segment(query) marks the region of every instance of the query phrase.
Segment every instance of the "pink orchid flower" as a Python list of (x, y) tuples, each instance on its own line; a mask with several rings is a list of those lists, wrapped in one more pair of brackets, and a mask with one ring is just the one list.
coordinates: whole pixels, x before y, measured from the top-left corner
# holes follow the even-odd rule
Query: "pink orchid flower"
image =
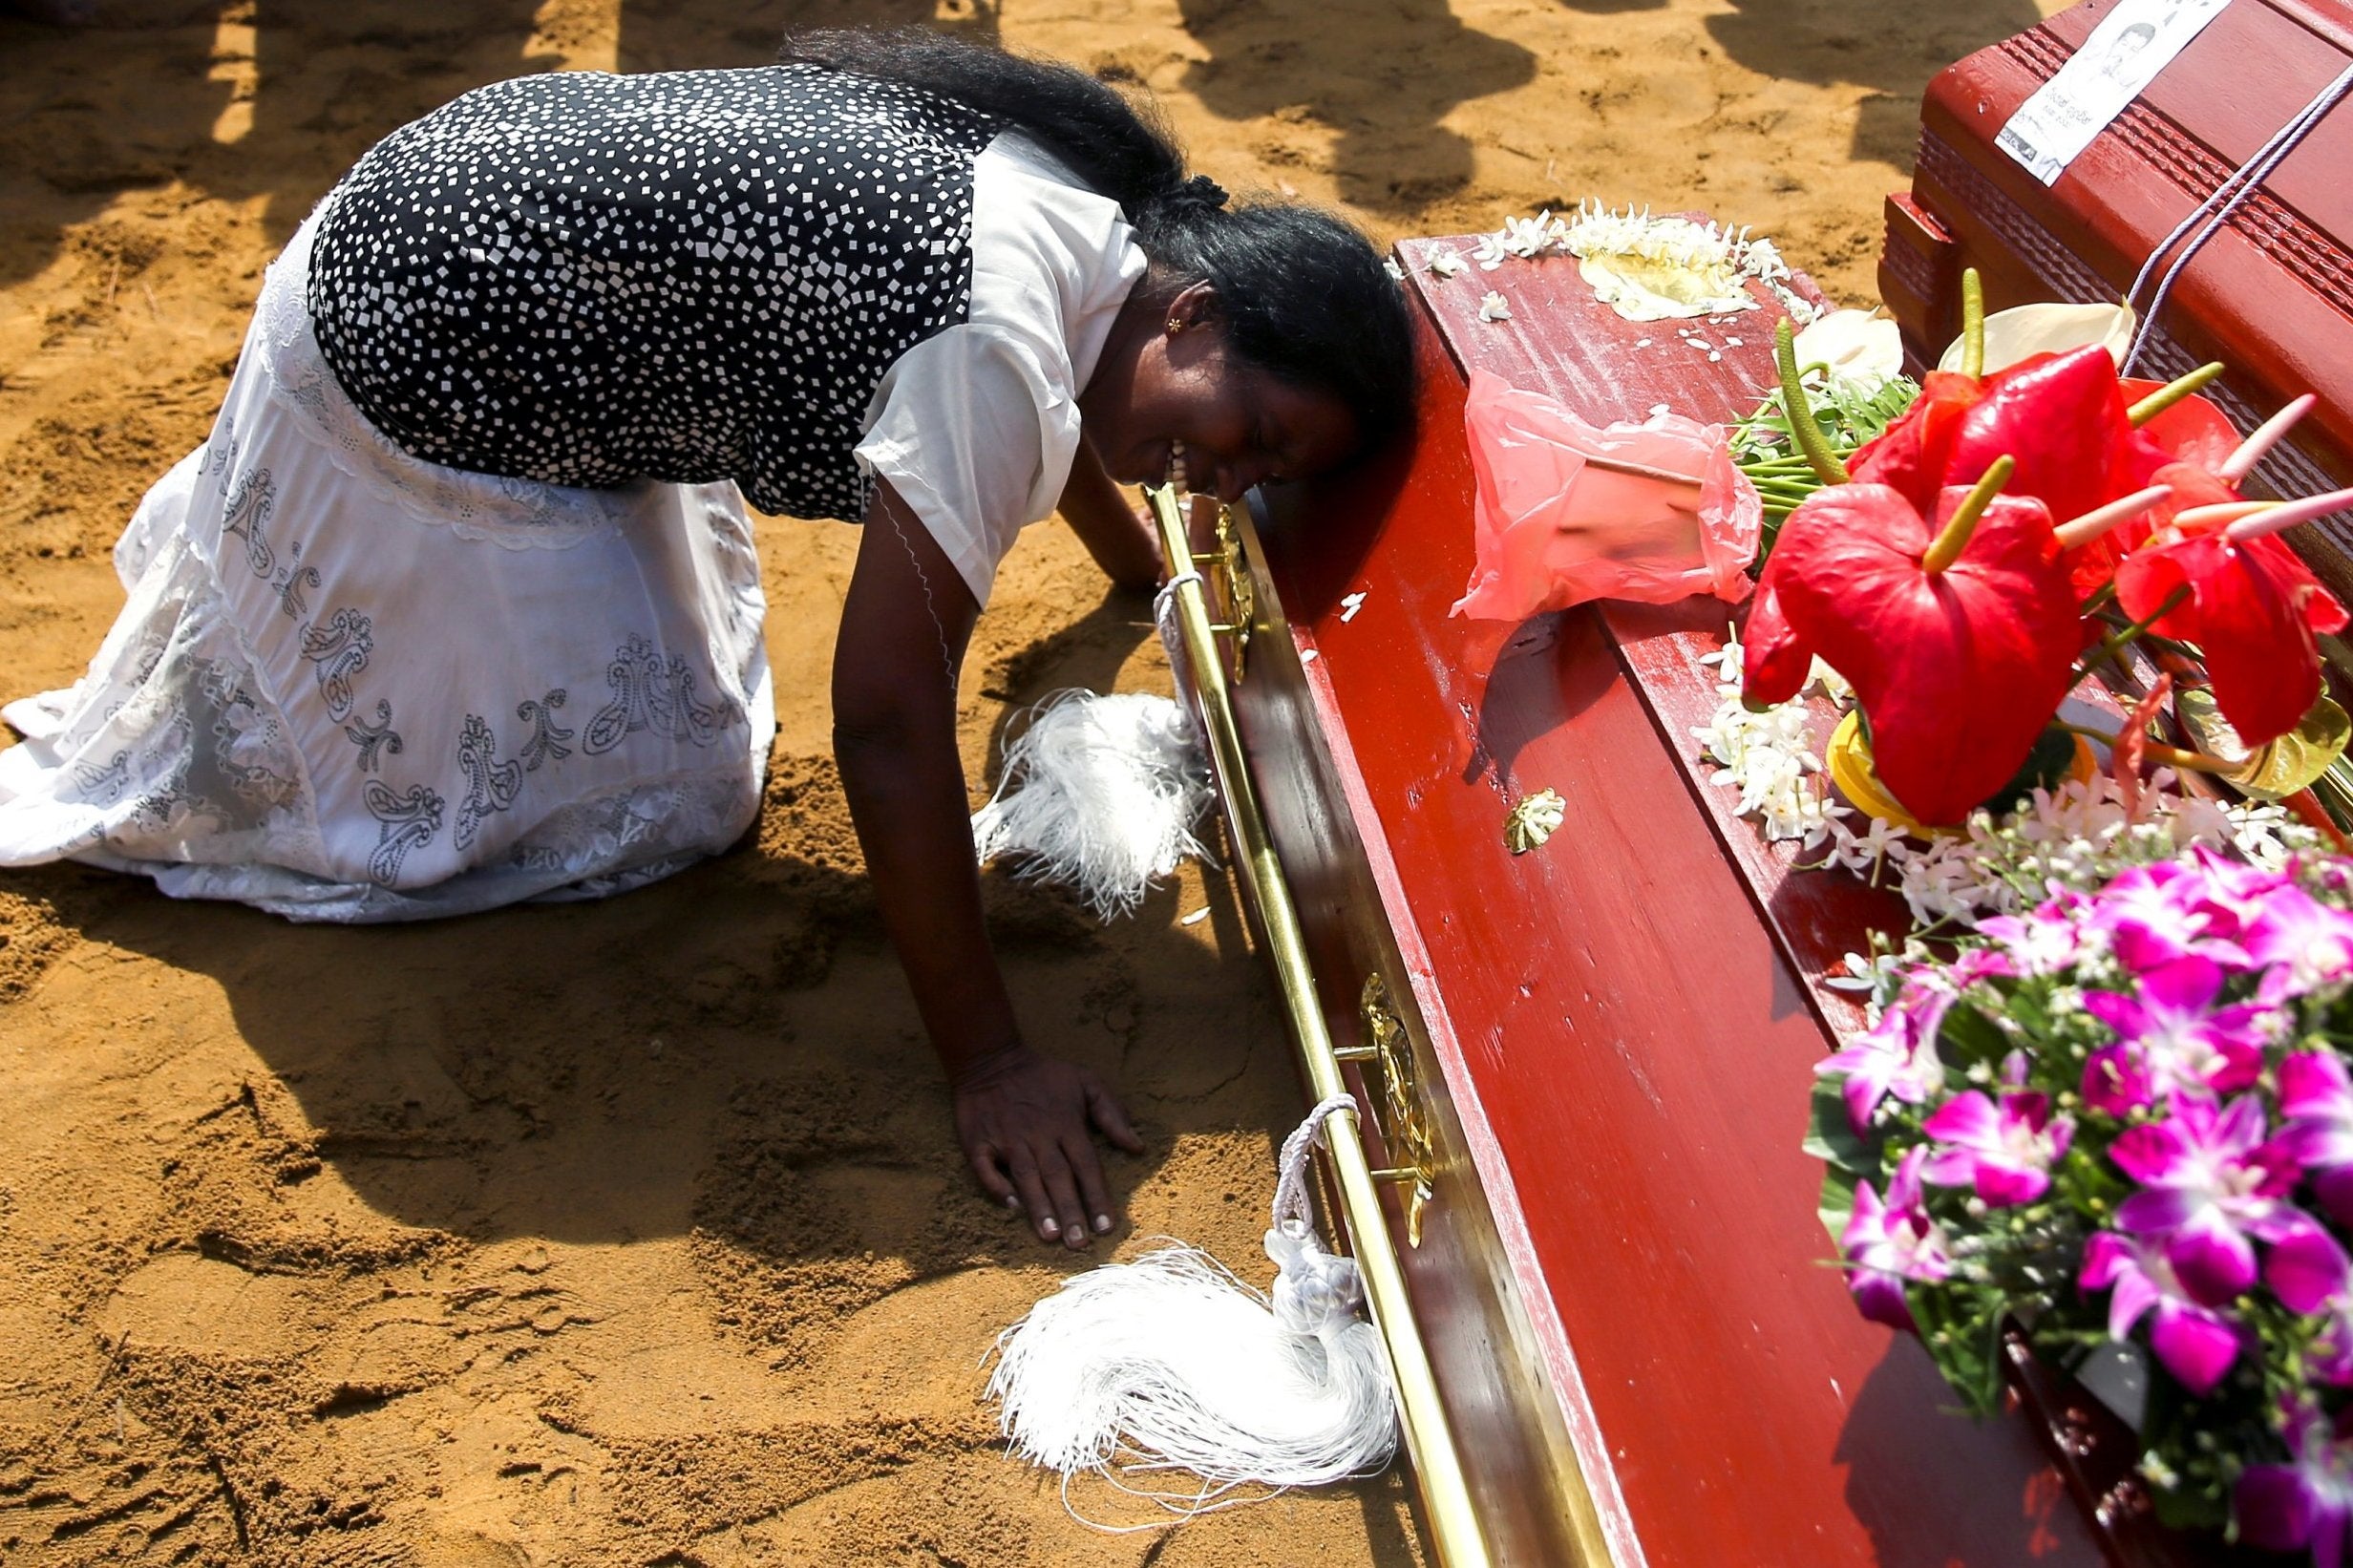
[(2117, 1229), (2160, 1242), (2165, 1260), (2193, 1300), (2217, 1307), (2249, 1289), (2258, 1278), (2254, 1241), (2281, 1242), (2314, 1228), (2316, 1223), (2286, 1199), (2300, 1175), (2295, 1159), (2278, 1142), (2266, 1142), (2263, 1110), (2256, 1095), (2244, 1095), (2222, 1107), (2201, 1094), (2178, 1093), (2172, 1097), (2170, 1118), (2130, 1127), (2110, 1148), (2110, 1159), (2143, 1188), (2123, 1200), (2116, 1212)]
[(2127, 966), (2139, 971), (2194, 954), (2235, 967), (2246, 967), (2246, 955), (2230, 941), (2238, 927), (2234, 906), (2212, 896), (2217, 891), (2213, 879), (2179, 862), (2165, 862), (2130, 869), (2116, 877), (2093, 902), (2088, 921)]
[(1920, 1105), (1944, 1083), (1944, 1069), (1936, 1048), (1937, 1036), (1953, 997), (1940, 987), (1910, 987), (1887, 1007), (1874, 1028), (1813, 1068), (1817, 1077), (1844, 1076), (1842, 1091), (1852, 1125), (1858, 1134), (1868, 1131), (1874, 1111), (1890, 1093), (1906, 1104)]
[(2273, 1010), (2255, 1003), (2214, 1008), (2226, 978), (2222, 966), (2206, 957), (2191, 955), (2152, 967), (2139, 977), (2134, 993), (2094, 991), (2084, 995), (2085, 1009), (2115, 1032), (2118, 1043), (2094, 1051), (2087, 1063), (2081, 1088), (2088, 1105), (2111, 1115), (2124, 1115), (2186, 1090), (2223, 1094), (2245, 1089), (2258, 1078)]
[(2080, 911), (2083, 901), (2071, 894), (2063, 899), (2050, 901), (2024, 915), (1992, 917), (1979, 922), (1978, 933), (1995, 943), (2008, 955), (2017, 972), (2033, 977), (2052, 976), (2073, 966), (2084, 954), (2084, 924)]
[(2308, 1352), (2308, 1367), (2324, 1382), (2339, 1386), (2353, 1384), (2353, 1266), (2337, 1241), (2316, 1224), (2271, 1248), (2265, 1261), (2264, 1280), (2280, 1301), (2297, 1312), (2321, 1316), (2326, 1322)]
[(2340, 1568), (2353, 1540), (2353, 1432), (2347, 1432), (2343, 1415), (2333, 1421), (2315, 1406), (2299, 1402), (2288, 1410), (2281, 1434), (2294, 1457), (2291, 1464), (2250, 1465), (2240, 1475), (2234, 1494), (2235, 1511), (2241, 1539), (2260, 1550), (2276, 1552), (2309, 1550), (2315, 1568)]
[(2264, 988), (2272, 999), (2353, 978), (2353, 915), (2321, 904), (2292, 883), (2273, 888), (2251, 913), (2238, 942), (2255, 964), (2271, 968)]
[(1904, 1296), (1905, 1281), (1938, 1282), (1950, 1276), (1951, 1261), (1943, 1235), (1921, 1203), (1920, 1171), (1928, 1151), (1920, 1146), (1906, 1153), (1890, 1178), (1884, 1203), (1869, 1182), (1858, 1184), (1853, 1212), (1840, 1239), (1841, 1251), (1850, 1267), (1850, 1287), (1861, 1314), (1869, 1320), (1909, 1332), (1918, 1331)]
[(2279, 1138), (2284, 1148), (2302, 1165), (2316, 1196), (2326, 1212), (2343, 1223), (2353, 1224), (2353, 1078), (2342, 1060), (2331, 1051), (2295, 1053), (2283, 1059), (2279, 1070), (2278, 1091), (2279, 1110), (2286, 1122)]
[(2071, 1117), (2051, 1115), (2048, 1096), (2035, 1092), (2004, 1092), (1999, 1108), (1985, 1094), (1972, 1091), (1953, 1097), (1924, 1120), (1923, 1132), (1942, 1147), (1926, 1162), (1922, 1173), (1928, 1181), (1946, 1186), (1969, 1185), (1989, 1207), (2008, 1207), (2034, 1201), (2049, 1188), (2051, 1167), (2068, 1149), (2074, 1129)]
[(2078, 1286), (2087, 1293), (2109, 1287), (2109, 1333), (2122, 1342), (2144, 1315), (2151, 1315), (2150, 1344), (2161, 1365), (2191, 1392), (2201, 1397), (2214, 1388), (2236, 1362), (2241, 1347), (2241, 1332), (2228, 1317), (2195, 1300), (2183, 1287), (2160, 1246), (2143, 1238), (2100, 1231), (2088, 1242)]

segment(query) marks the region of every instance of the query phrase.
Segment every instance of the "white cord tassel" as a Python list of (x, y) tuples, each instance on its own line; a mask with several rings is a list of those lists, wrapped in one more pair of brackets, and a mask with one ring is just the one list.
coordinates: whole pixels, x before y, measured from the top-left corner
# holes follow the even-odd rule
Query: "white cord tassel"
[(1017, 875), (1070, 883), (1102, 921), (1133, 913), (1155, 880), (1171, 873), (1183, 858), (1204, 854), (1191, 828), (1210, 799), (1206, 762), (1185, 710), (1170, 698), (1145, 693), (1098, 694), (1075, 689), (1056, 693), (1034, 707), (1024, 731), (1007, 747), (999, 789), (971, 820), (976, 849), (983, 861), (1004, 855), (1023, 858)]
[[(1199, 1250), (1179, 1244), (1076, 1277), (1000, 1337), (987, 1394), (1001, 1402), (1001, 1427), (1018, 1456), (1058, 1473), (1066, 1483), (1090, 1473), (1184, 1517), (1262, 1495), (1232, 1496), (1237, 1489), (1314, 1486), (1375, 1473), (1389, 1463), (1397, 1439), (1397, 1418), (1386, 1353), (1376, 1329), (1360, 1315), (1361, 1286), (1353, 1261), (1325, 1252), (1309, 1217), (1305, 1171), (1326, 1116), (1354, 1103), (1343, 1094), (1321, 1103), (1285, 1143), (1266, 1251), (1279, 1267), (1271, 1301)], [(1134, 1487), (1112, 1473), (1115, 1462), (1124, 1473), (1187, 1471), (1200, 1479), (1190, 1493)]]

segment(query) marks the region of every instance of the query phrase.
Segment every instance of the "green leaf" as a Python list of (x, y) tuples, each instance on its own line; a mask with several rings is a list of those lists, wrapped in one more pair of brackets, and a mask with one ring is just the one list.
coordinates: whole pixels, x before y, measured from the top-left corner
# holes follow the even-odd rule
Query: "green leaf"
[(1810, 1102), (1810, 1128), (1802, 1151), (1831, 1166), (1875, 1178), (1884, 1170), (1883, 1138), (1876, 1134), (1858, 1134), (1853, 1127), (1837, 1078), (1818, 1077), (1814, 1082)]
[(1926, 1349), (1971, 1416), (1983, 1420), (2000, 1412), (2005, 1389), (2000, 1339), (2006, 1300), (1999, 1290), (1948, 1282), (1935, 1285), (1912, 1284), (1906, 1294)]
[(2176, 694), (2175, 711), (2200, 749), (2234, 764), (2220, 775), (2241, 793), (2259, 800), (2279, 800), (2315, 783), (2344, 754), (2353, 736), (2353, 722), (2342, 708), (2322, 694), (2295, 729), (2250, 752), (2223, 718), (2209, 688), (2188, 688)]
[(1954, 1005), (1945, 1014), (1940, 1033), (1941, 1043), (1950, 1048), (1947, 1058), (1961, 1066), (1979, 1062), (1997, 1065), (2014, 1045), (1983, 1011), (1965, 1003)]
[(2152, 1486), (2150, 1491), (2157, 1522), (2169, 1529), (2180, 1531), (2219, 1530), (2227, 1524), (2229, 1517), (2228, 1501), (2215, 1490), (2200, 1488), (2165, 1489)]
[(1817, 1207), (1817, 1214), (1834, 1247), (1838, 1244), (1852, 1217), (1856, 1191), (1863, 1177), (1856, 1173), (1833, 1165), (1827, 1165)]

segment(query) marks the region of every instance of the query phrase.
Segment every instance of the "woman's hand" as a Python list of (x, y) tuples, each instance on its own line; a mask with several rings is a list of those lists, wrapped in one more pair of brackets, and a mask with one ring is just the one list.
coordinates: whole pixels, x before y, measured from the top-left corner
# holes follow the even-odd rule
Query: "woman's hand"
[(1092, 1235), (1112, 1229), (1113, 1215), (1090, 1127), (1128, 1153), (1140, 1155), (1144, 1147), (1116, 1100), (1091, 1070), (1016, 1045), (973, 1062), (957, 1074), (953, 1087), (955, 1119), (961, 1144), (981, 1185), (999, 1202), (1023, 1210), (1043, 1240), (1060, 1240), (1073, 1250), (1088, 1246)]

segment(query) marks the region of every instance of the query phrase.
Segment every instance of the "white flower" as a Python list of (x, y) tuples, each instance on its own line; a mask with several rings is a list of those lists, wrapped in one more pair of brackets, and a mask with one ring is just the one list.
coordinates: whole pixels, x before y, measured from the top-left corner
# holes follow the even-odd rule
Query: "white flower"
[(1493, 322), (1510, 319), (1511, 313), (1509, 304), (1498, 291), (1490, 290), (1483, 297), (1479, 310), (1480, 320)]
[(1876, 387), (1902, 371), (1902, 347), (1897, 324), (1875, 311), (1838, 310), (1823, 315), (1796, 334), (1793, 347), (1799, 366), (1826, 365), (1833, 383), (1859, 388)]
[[(1982, 370), (1988, 374), (2012, 366), (2038, 352), (2059, 352), (2097, 342), (2121, 363), (2130, 348), (2138, 323), (2130, 306), (2037, 303), (1991, 313), (1984, 321)], [(1959, 371), (1963, 360), (1964, 343), (1957, 338), (1940, 356), (1939, 370)]]
[(1875, 818), (1860, 836), (1842, 826), (1834, 832), (1831, 862), (1876, 884), (1883, 862), (1900, 863), (1915, 854), (1907, 831), (1887, 820)]
[(1791, 271), (1770, 240), (1763, 238), (1748, 239), (1744, 228), (1742, 242), (1738, 247), (1738, 264), (1742, 272), (1770, 284), (1785, 281), (1791, 277)]
[[(2159, 769), (2143, 789), (2137, 814), (2127, 813), (2119, 787), (2107, 773), (2035, 792), (2015, 811), (1998, 819), (1983, 811), (1972, 815), (1963, 831), (1917, 842), (1887, 822), (1874, 820), (1858, 833), (1844, 821), (1854, 814), (1823, 788), (1821, 760), (1811, 750), (1814, 717), (1797, 701), (1751, 713), (1740, 701), (1741, 646), (1729, 636), (1722, 649), (1694, 656), (1713, 671), (1719, 702), (1708, 722), (1691, 730), (1705, 758), (1718, 765), (1708, 775), (1709, 785), (1735, 791), (1734, 812), (1752, 820), (1767, 842), (1797, 840), (1805, 851), (1829, 846), (1814, 864), (1871, 879), (1890, 878), (1918, 928), (1973, 924), (1987, 916), (2028, 908), (2058, 889), (2090, 890), (2129, 866), (2172, 858), (2198, 843), (2230, 847), (2258, 866), (2276, 867), (2290, 855), (2317, 847), (2317, 837), (2274, 804), (2222, 804), (2179, 793), (2175, 775)], [(1841, 703), (1849, 699), (1846, 684), (1817, 660), (1808, 680)]]
[(1501, 246), (1516, 257), (1532, 258), (1556, 245), (1561, 237), (1561, 227), (1547, 209), (1533, 219), (1507, 217), (1500, 238)]
[(1817, 657), (1812, 660), (1806, 684), (1819, 691), (1834, 704), (1842, 707), (1852, 703), (1854, 696), (1852, 686), (1831, 667)]
[(1393, 282), (1402, 284), (1406, 278), (1405, 269), (1393, 259), (1385, 259), (1383, 264), (1384, 269)]
[(1450, 246), (1440, 248), (1432, 252), (1429, 262), (1428, 271), (1442, 281), (1452, 278), (1464, 269), (1465, 264), (1459, 252)]
[(1483, 235), (1473, 248), (1473, 257), (1482, 270), (1495, 270), (1509, 255), (1499, 234)]

